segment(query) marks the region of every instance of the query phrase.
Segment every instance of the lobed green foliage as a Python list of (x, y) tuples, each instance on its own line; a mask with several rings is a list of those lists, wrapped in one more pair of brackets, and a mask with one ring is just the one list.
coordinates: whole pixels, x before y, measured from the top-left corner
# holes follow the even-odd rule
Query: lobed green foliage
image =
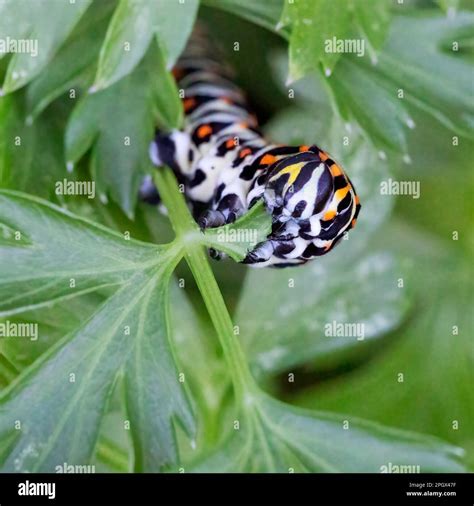
[[(74, 3), (42, 0), (8, 0), (0, 4), (0, 38), (26, 38), (33, 32), (40, 45), (39, 57), (0, 54), (0, 322), (38, 323), (39, 340), (0, 337), (0, 466), (3, 471), (54, 471), (56, 465), (94, 463), (103, 471), (144, 471), (380, 472), (383, 465), (418, 464), (422, 471), (452, 472), (474, 468), (474, 360), (472, 308), (472, 162), (474, 127), (472, 32), (474, 15), (457, 2), (298, 0), (293, 1), (191, 0), (78, 0)], [(254, 244), (249, 241), (221, 243), (219, 234), (254, 228), (260, 241), (270, 230), (269, 218), (260, 205), (234, 224), (202, 234), (191, 217), (169, 169), (154, 174), (174, 231), (157, 211), (136, 201), (142, 175), (152, 172), (147, 149), (156, 124), (164, 130), (181, 126), (184, 117), (171, 70), (199, 16), (237, 68), (237, 76), (262, 116), (271, 118), (264, 127), (269, 137), (287, 143), (316, 143), (331, 151), (351, 175), (363, 205), (357, 229), (331, 254), (302, 267), (283, 270), (253, 270), (237, 264)], [(420, 180), (421, 198), (382, 196), (379, 186), (389, 178)], [(364, 39), (368, 49), (364, 56), (324, 52), (325, 41), (333, 37)], [(54, 187), (62, 179), (96, 182), (98, 198), (57, 195)], [(365, 338), (325, 336), (324, 325), (333, 321), (364, 323)], [(211, 246), (232, 257), (211, 270), (205, 251)]]

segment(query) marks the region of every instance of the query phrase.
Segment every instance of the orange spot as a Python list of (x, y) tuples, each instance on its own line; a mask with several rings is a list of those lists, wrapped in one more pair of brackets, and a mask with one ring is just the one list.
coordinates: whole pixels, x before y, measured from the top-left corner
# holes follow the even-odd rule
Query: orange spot
[(355, 200), (356, 205), (359, 205), (360, 204), (360, 200), (358, 195), (356, 195)]
[(248, 128), (248, 126), (247, 122), (242, 122), (237, 125), (244, 129), (247, 128)]
[(334, 177), (338, 176), (342, 174), (342, 170), (340, 168), (337, 164), (335, 164), (330, 167), (330, 171), (333, 177)]
[(226, 141), (225, 145), (227, 149), (231, 149), (236, 146), (236, 144), (235, 139), (230, 139)]
[(172, 70), (172, 74), (176, 80), (179, 80), (182, 76), (183, 78), (184, 73), (183, 69), (182, 69), (178, 67), (174, 67)]
[(183, 101), (184, 111), (187, 112), (193, 108), (196, 104), (196, 100), (193, 98), (188, 98)]
[(242, 158), (243, 158), (252, 153), (251, 149), (249, 148), (245, 148), (239, 153), (239, 157)]
[(222, 101), (228, 104), (232, 104), (233, 103), (231, 99), (228, 97), (221, 97), (221, 101)]
[(325, 247), (325, 251), (327, 251), (331, 248), (332, 244), (332, 241), (328, 243)]
[(323, 220), (326, 221), (333, 219), (336, 215), (337, 214), (335, 210), (330, 210), (325, 213), (323, 217)]
[(355, 227), (357, 220), (355, 219), (353, 219), (351, 223), (351, 227)]
[(305, 152), (309, 150), (309, 146), (305, 145), (303, 145), (299, 147), (299, 151), (301, 152)]
[(329, 157), (325, 152), (321, 151), (320, 150), (319, 155), (320, 159), (323, 161), (327, 160)]
[(203, 138), (212, 133), (212, 128), (208, 125), (203, 125), (198, 129), (197, 134), (197, 135), (199, 138)]
[(273, 155), (269, 154), (265, 154), (267, 155), (264, 155), (260, 162), (260, 165), (268, 165), (273, 163), (277, 161), (277, 158)]

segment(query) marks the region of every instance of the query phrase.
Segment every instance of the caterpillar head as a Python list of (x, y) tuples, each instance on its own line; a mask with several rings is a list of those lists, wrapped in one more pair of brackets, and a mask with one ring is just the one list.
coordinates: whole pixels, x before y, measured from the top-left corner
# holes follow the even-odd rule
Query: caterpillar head
[[(257, 180), (249, 195), (249, 205), (253, 205), (260, 197), (264, 199), (267, 210), (272, 214), (273, 232), (263, 244), (253, 252), (248, 263), (261, 262), (269, 263), (268, 252), (272, 250), (271, 264), (303, 263), (309, 259), (326, 253), (342, 238), (344, 233), (355, 225), (360, 206), (354, 187), (349, 179), (342, 170), (326, 153), (315, 146), (307, 147), (293, 148), (294, 154), (280, 154), (283, 150), (291, 148), (275, 148), (273, 153), (265, 155), (268, 161), (273, 161)], [(261, 247), (267, 243), (265, 255)]]

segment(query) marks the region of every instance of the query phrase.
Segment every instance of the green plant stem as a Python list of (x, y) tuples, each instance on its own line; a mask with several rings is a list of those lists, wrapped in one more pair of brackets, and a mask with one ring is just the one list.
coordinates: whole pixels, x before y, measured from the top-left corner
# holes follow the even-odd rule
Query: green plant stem
[(163, 202), (168, 210), (170, 220), (177, 236), (176, 240), (180, 241), (185, 251), (185, 258), (192, 272), (205, 303), (216, 331), (228, 363), (236, 395), (239, 398), (243, 398), (246, 394), (254, 391), (257, 387), (251, 374), (243, 351), (234, 332), (232, 321), (209, 263), (205, 248), (203, 236), (191, 214), (182, 195), (178, 189), (176, 178), (170, 169), (164, 168), (156, 172), (154, 178)]

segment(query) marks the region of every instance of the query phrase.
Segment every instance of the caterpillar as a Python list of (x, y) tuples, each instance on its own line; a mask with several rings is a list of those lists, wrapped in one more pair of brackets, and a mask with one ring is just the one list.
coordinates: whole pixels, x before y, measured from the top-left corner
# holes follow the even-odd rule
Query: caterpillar
[[(232, 71), (212, 54), (203, 32), (196, 32), (173, 70), (179, 89), (184, 91), (182, 101), (185, 115), (184, 129), (167, 132), (158, 131), (150, 146), (150, 156), (155, 166), (169, 165), (184, 185), (186, 198), (201, 228), (217, 227), (235, 221), (262, 198), (267, 211), (272, 217), (272, 230), (266, 239), (249, 252), (243, 262), (250, 265), (283, 267), (305, 263), (309, 260), (327, 253), (340, 241), (346, 231), (354, 227), (361, 206), (352, 183), (340, 166), (324, 151), (314, 145), (291, 146), (272, 144), (264, 138), (259, 128), (255, 114), (251, 111), (243, 92), (232, 81)], [(152, 203), (159, 203), (159, 197), (150, 177), (146, 177), (140, 189), (142, 199)]]

